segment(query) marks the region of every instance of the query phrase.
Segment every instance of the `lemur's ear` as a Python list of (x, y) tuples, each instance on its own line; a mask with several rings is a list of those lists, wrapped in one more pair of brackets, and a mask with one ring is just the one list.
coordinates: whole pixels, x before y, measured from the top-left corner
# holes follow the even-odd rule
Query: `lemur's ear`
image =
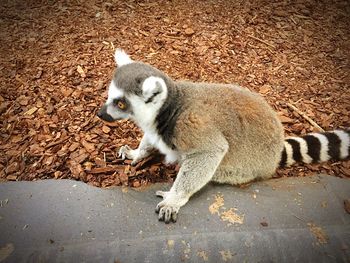
[(166, 85), (163, 79), (158, 77), (156, 77), (152, 76), (147, 78), (143, 81), (142, 88), (142, 92), (144, 99), (145, 103), (149, 103), (153, 101), (157, 96), (158, 95), (162, 93), (167, 91)]
[(120, 67), (124, 65), (132, 63), (133, 61), (127, 54), (124, 50), (120, 49), (116, 49), (114, 57), (115, 59), (115, 61), (118, 67)]

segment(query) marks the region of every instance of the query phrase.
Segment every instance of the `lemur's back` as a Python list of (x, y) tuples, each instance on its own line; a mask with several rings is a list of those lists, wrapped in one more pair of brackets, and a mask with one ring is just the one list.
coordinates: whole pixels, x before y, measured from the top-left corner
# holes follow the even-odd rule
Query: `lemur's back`
[[(179, 89), (183, 95), (184, 103), (188, 107), (184, 111), (184, 116), (189, 112), (194, 112), (204, 119), (208, 119), (208, 124), (217, 128), (218, 132), (222, 133), (229, 144), (229, 150), (219, 167), (218, 171), (213, 179), (215, 181), (239, 184), (261, 177), (270, 177), (278, 166), (282, 154), (284, 138), (282, 126), (276, 114), (261, 96), (248, 90), (235, 85), (215, 84), (178, 82)], [(182, 133), (184, 129), (180, 129), (176, 132)], [(180, 116), (179, 121), (183, 120)], [(199, 139), (202, 136), (198, 134)]]

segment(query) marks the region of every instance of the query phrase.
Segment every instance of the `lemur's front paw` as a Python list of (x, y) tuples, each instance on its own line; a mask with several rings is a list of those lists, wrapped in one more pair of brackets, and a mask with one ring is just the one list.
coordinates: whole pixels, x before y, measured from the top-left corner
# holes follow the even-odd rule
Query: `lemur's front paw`
[(163, 201), (159, 203), (156, 208), (156, 213), (158, 213), (158, 219), (159, 221), (163, 221), (167, 224), (171, 222), (169, 221), (176, 222), (177, 220), (177, 216), (180, 208), (181, 207), (172, 205), (168, 205)]
[(129, 157), (131, 157), (131, 151), (133, 151), (128, 145), (124, 145), (119, 149), (118, 154), (118, 158), (120, 158), (124, 160), (127, 158), (128, 159), (133, 159)]
[(166, 196), (171, 192), (167, 191), (156, 191), (156, 196), (161, 197), (164, 199), (166, 198)]
[(121, 147), (118, 152), (118, 158), (121, 158), (123, 160), (128, 159), (133, 160), (131, 164), (131, 165), (135, 165), (136, 163), (140, 161), (140, 158), (138, 158), (138, 152), (137, 148), (136, 150), (131, 149), (128, 145), (125, 145)]
[(170, 221), (176, 222), (178, 214), (180, 207), (187, 203), (188, 199), (175, 194), (170, 192), (156, 191), (156, 195), (164, 198), (164, 200), (159, 203), (158, 204), (156, 208), (156, 213), (159, 213), (158, 217), (159, 221), (163, 221), (166, 223), (170, 223)]

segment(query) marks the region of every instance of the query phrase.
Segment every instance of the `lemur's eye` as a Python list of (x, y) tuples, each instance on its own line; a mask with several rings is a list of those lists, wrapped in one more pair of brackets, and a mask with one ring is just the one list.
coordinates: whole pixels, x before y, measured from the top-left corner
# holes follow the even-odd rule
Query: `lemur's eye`
[(126, 103), (120, 100), (119, 101), (118, 100), (116, 104), (119, 109), (124, 110), (126, 109)]

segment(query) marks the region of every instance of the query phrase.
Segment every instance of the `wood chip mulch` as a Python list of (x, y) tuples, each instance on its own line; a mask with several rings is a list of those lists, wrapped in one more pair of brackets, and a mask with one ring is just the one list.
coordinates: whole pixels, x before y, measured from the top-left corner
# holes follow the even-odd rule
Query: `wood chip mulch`
[[(135, 125), (125, 120), (111, 125), (105, 124), (96, 117), (96, 112), (106, 97), (106, 90), (114, 67), (113, 54), (116, 47), (124, 48), (135, 59), (154, 65), (176, 79), (229, 83), (237, 83), (262, 94), (280, 115), (287, 135), (300, 135), (317, 130), (312, 124), (288, 105), (293, 105), (325, 130), (350, 127), (350, 1), (257, 1), (253, 0), (245, 1), (117, 1), (33, 1), (0, 1), (0, 142), (0, 181), (33, 180), (52, 178), (60, 179), (67, 178), (83, 181), (95, 186), (127, 185), (138, 187), (156, 182), (173, 181), (179, 167), (164, 165), (160, 156), (147, 159), (134, 167), (116, 157), (117, 149), (124, 144), (136, 147), (142, 135)], [(350, 177), (350, 161), (311, 165), (301, 165), (277, 171), (276, 176), (305, 176), (321, 172), (341, 177)]]

